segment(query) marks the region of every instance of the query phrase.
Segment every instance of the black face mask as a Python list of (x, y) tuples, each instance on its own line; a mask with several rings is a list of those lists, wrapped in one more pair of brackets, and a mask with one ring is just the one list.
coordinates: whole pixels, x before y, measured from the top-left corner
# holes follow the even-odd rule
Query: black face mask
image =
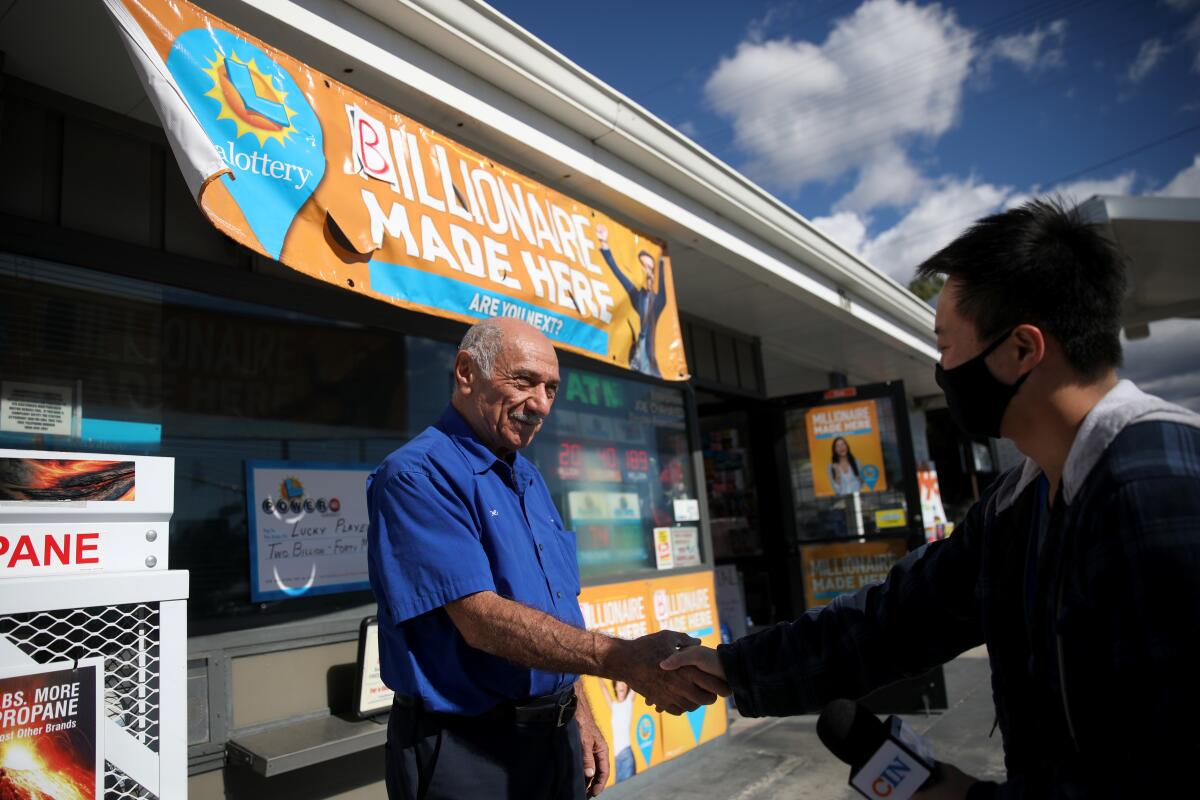
[(951, 416), (957, 425), (965, 432), (971, 435), (999, 438), (1002, 418), (1011, 400), (1030, 373), (1023, 375), (1012, 385), (1004, 384), (993, 375), (985, 363), (985, 359), (1005, 341), (1015, 329), (1010, 329), (977, 356), (949, 370), (943, 369), (940, 363), (935, 366), (935, 379), (945, 395)]

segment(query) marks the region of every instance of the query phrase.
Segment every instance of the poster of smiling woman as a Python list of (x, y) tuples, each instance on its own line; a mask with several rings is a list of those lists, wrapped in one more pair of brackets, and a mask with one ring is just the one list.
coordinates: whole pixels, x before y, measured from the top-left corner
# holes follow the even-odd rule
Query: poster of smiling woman
[(808, 444), (813, 473), (814, 491), (817, 496), (832, 496), (884, 491), (887, 487), (879, 430), (876, 402), (871, 399), (842, 404), (822, 406), (808, 410), (805, 415)]

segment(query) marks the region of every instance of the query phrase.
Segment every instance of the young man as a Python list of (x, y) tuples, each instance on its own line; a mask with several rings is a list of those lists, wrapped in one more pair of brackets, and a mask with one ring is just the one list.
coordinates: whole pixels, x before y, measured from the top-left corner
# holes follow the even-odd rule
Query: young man
[(696, 665), (728, 680), (740, 711), (749, 717), (817, 711), (835, 697), (855, 698), (902, 677), (916, 675), (984, 642), (988, 646), (998, 724), (1003, 736), (1008, 782), (980, 782), (945, 764), (941, 783), (917, 795), (922, 798), (1174, 797), (1165, 789), (1195, 785), (1189, 774), (1200, 749), (1200, 683), (1195, 677), (1200, 631), (1200, 416), (1145, 394), (1118, 377), (1120, 312), (1126, 286), (1123, 265), (1108, 241), (1074, 212), (1043, 200), (982, 220), (919, 268), (918, 274), (948, 276), (937, 308), (938, 378), (954, 419), (969, 433), (1010, 438), (1028, 459), (989, 488), (949, 539), (924, 546), (898, 562), (884, 583), (862, 589), (800, 618), (713, 651), (698, 648), (670, 657), (663, 666)]

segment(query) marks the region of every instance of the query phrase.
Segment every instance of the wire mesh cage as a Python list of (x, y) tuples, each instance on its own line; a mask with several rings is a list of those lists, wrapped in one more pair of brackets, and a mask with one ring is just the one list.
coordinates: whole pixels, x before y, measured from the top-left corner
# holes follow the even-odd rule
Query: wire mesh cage
[[(161, 672), (159, 603), (136, 603), (0, 615), (0, 635), (39, 664), (100, 658), (104, 661), (104, 704), (107, 717), (133, 739), (158, 755), (160, 738)], [(157, 800), (156, 796), (110, 762), (105, 761), (105, 800)]]

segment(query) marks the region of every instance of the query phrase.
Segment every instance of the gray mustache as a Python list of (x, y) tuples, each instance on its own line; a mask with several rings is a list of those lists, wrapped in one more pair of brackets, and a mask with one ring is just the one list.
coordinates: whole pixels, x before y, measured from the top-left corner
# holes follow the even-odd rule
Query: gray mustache
[(544, 421), (545, 417), (541, 415), (531, 414), (527, 414), (520, 412), (510, 412), (510, 417), (525, 424), (536, 425)]

